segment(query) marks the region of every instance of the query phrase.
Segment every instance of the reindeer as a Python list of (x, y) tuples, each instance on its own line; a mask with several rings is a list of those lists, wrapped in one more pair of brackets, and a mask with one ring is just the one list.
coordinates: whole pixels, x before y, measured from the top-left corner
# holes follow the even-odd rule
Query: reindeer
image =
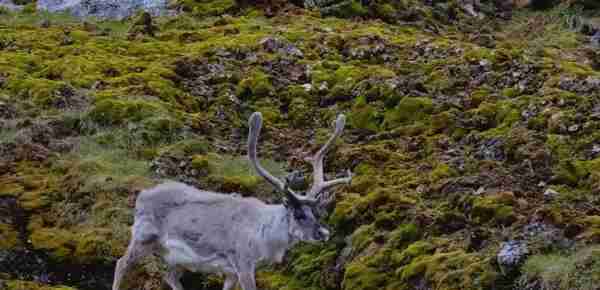
[(262, 115), (256, 111), (249, 119), (248, 157), (256, 172), (284, 195), (283, 204), (267, 204), (255, 198), (248, 198), (201, 190), (176, 182), (168, 182), (141, 192), (136, 200), (135, 219), (132, 229), (132, 237), (126, 253), (117, 262), (112, 290), (119, 290), (125, 275), (145, 257), (155, 252), (168, 265), (164, 281), (174, 290), (183, 290), (180, 279), (184, 271), (221, 274), (225, 276), (223, 290), (231, 290), (238, 282), (243, 290), (256, 290), (255, 271), (258, 263), (280, 263), (286, 251), (296, 243), (302, 241), (314, 243), (329, 240), (330, 231), (319, 222), (317, 210), (333, 201), (335, 197), (327, 191), (334, 186), (351, 183), (352, 173), (348, 170), (347, 177), (325, 181), (323, 170), (323, 158), (337, 137), (341, 136), (345, 123), (345, 115), (339, 115), (335, 123), (334, 133), (326, 143), (314, 156), (307, 158), (313, 168), (313, 184), (305, 195), (298, 194), (291, 189), (287, 178), (283, 181), (275, 177), (262, 167), (257, 158), (257, 142), (262, 124)]

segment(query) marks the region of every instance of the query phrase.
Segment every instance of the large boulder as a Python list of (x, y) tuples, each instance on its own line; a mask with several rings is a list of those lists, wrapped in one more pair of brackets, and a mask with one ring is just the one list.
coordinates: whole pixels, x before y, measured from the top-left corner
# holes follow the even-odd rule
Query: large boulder
[(4, 7), (10, 10), (18, 10), (22, 9), (22, 5), (18, 5), (12, 2), (14, 1), (11, 0), (0, 0), (0, 7)]
[(94, 16), (100, 18), (121, 19), (131, 15), (140, 10), (144, 10), (154, 15), (158, 15), (164, 13), (167, 8), (167, 0), (37, 0), (37, 8), (40, 10), (46, 10), (51, 12), (68, 11), (75, 16), (80, 17)]
[[(45, 10), (51, 12), (68, 12), (77, 17), (87, 17), (91, 16), (103, 19), (122, 19), (132, 15), (139, 10), (143, 10), (148, 12), (153, 15), (158, 15), (166, 13), (168, 8), (168, 0), (37, 0), (37, 10)], [(10, 9), (16, 9), (21, 6), (15, 5), (16, 1), (6, 0), (0, 0), (0, 6), (8, 7)]]

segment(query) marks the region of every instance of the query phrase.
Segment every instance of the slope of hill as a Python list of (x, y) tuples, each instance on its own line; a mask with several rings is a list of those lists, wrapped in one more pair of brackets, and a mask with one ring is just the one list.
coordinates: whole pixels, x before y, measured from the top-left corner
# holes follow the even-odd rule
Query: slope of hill
[[(258, 275), (259, 289), (393, 290), (410, 289), (596, 289), (600, 271), (600, 51), (589, 37), (596, 33), (593, 12), (566, 3), (544, 10), (510, 10), (486, 1), (472, 11), (455, 1), (346, 1), (317, 12), (275, 2), (242, 8), (230, 0), (178, 1), (182, 15), (152, 19), (144, 15), (121, 21), (78, 20), (63, 14), (36, 13), (31, 6), (22, 12), (0, 12), (0, 289), (110, 289), (114, 264), (127, 245), (136, 193), (164, 179), (175, 179), (206, 189), (256, 196), (270, 202), (279, 199), (270, 187), (250, 170), (245, 157), (246, 120), (252, 111), (262, 111), (266, 125), (260, 152), (270, 170), (280, 175), (292, 169), (311, 170), (302, 158), (320, 146), (329, 133), (331, 122), (340, 111), (349, 115), (349, 129), (326, 161), (330, 178), (350, 167), (356, 175), (351, 185), (337, 190), (337, 204), (327, 221), (334, 231), (333, 241), (320, 245), (301, 245), (293, 249), (282, 265), (262, 269)], [(131, 289), (162, 289), (160, 262), (152, 260), (140, 268)], [(185, 278), (186, 289), (220, 289), (220, 277), (191, 275)]]

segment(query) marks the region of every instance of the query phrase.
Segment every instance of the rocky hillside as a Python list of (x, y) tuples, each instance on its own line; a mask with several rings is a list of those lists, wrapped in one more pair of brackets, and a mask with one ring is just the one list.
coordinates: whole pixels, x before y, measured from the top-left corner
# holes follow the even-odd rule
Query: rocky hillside
[[(257, 275), (260, 290), (566, 289), (599, 289), (600, 269), (600, 38), (597, 1), (533, 1), (528, 8), (513, 10), (513, 4), (500, 1), (343, 1), (286, 3), (281, 1), (243, 3), (230, 0), (178, 0), (168, 4), (179, 13), (155, 18), (143, 13), (121, 20), (80, 19), (36, 10), (35, 2), (27, 1), (19, 13), (0, 8), (0, 289), (89, 290), (110, 289), (114, 265), (127, 246), (136, 193), (166, 179), (178, 180), (202, 188), (278, 201), (278, 195), (249, 168), (245, 155), (247, 119), (254, 110), (262, 112), (266, 123), (259, 150), (270, 170), (281, 176), (296, 168), (310, 176), (310, 166), (302, 160), (326, 141), (336, 114), (345, 113), (349, 118), (347, 131), (325, 162), (330, 179), (350, 168), (356, 175), (351, 185), (337, 190), (337, 205), (327, 220), (335, 235), (328, 244), (295, 246), (282, 265), (264, 268)], [(135, 274), (129, 289), (168, 289), (161, 280), (161, 263), (150, 258)], [(185, 275), (185, 289), (221, 289), (222, 279), (215, 276)]]

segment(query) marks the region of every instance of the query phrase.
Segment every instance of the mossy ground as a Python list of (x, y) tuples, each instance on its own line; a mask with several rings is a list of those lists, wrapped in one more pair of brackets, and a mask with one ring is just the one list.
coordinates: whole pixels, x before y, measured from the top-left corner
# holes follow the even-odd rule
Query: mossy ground
[[(507, 289), (519, 285), (565, 285), (558, 289), (573, 289), (597, 277), (597, 249), (563, 255), (574, 246), (543, 247), (534, 244), (520, 276), (506, 276), (494, 258), (503, 240), (524, 238), (526, 225), (540, 223), (554, 227), (576, 246), (600, 242), (597, 195), (600, 189), (598, 97), (600, 74), (587, 58), (586, 37), (564, 25), (571, 10), (516, 11), (512, 20), (467, 18), (452, 5), (425, 6), (407, 0), (390, 5), (376, 1), (366, 8), (354, 0), (331, 15), (365, 18), (343, 19), (308, 10), (286, 7), (270, 18), (253, 7), (241, 9), (229, 1), (177, 1), (184, 15), (154, 19), (156, 34), (127, 37), (132, 21), (83, 22), (64, 15), (0, 12), (0, 153), (11, 152), (10, 158), (0, 158), (0, 197), (15, 198), (28, 215), (24, 238), (12, 220), (0, 219), (0, 250), (27, 247), (44, 252), (57, 262), (114, 264), (127, 245), (136, 193), (166, 178), (181, 180), (204, 188), (256, 196), (271, 201), (279, 199), (249, 168), (245, 156), (246, 118), (256, 109), (267, 118), (259, 152), (270, 170), (281, 176), (290, 168), (309, 169), (302, 157), (325, 141), (335, 114), (345, 112), (349, 118), (348, 130), (326, 161), (331, 177), (349, 167), (356, 175), (351, 185), (338, 190), (336, 207), (328, 220), (335, 234), (331, 242), (319, 246), (302, 245), (292, 250), (285, 264), (261, 270), (257, 278), (262, 289)], [(569, 260), (569, 271), (588, 262), (596, 267), (573, 278), (552, 276), (554, 264)], [(0, 274), (10, 288), (43, 286), (15, 280), (14, 273)], [(160, 285), (156, 268), (144, 267), (149, 285)], [(559, 193), (553, 197), (543, 196), (547, 188)], [(204, 289), (216, 286), (212, 279)]]

